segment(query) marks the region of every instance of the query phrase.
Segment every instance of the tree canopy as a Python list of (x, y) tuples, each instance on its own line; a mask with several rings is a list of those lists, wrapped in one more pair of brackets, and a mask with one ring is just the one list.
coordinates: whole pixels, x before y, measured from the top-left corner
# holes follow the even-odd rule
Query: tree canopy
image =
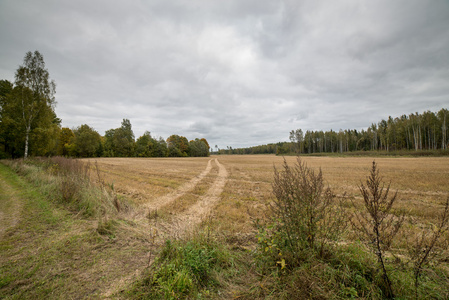
[(183, 136), (175, 135), (171, 135), (167, 140), (168, 150), (169, 154), (168, 155), (172, 157), (180, 157), (189, 156), (189, 144), (187, 138)]
[(38, 51), (26, 53), (23, 63), (16, 71), (14, 85), (5, 80), (1, 80), (0, 89), (1, 113), (0, 137), (2, 156), (9, 157), (17, 157), (22, 156), (26, 158), (30, 153), (33, 155), (46, 155), (55, 154), (56, 150), (56, 138), (59, 133), (60, 120), (56, 116), (54, 110), (56, 102), (54, 95), (56, 91), (56, 85), (54, 81), (50, 79), (49, 73), (45, 66), (44, 58)]
[(75, 138), (74, 142), (74, 146), (70, 154), (74, 156), (85, 157), (90, 157), (101, 156), (101, 138), (99, 133), (92, 128), (86, 124), (84, 124), (75, 129), (73, 133), (74, 133)]
[(130, 120), (126, 119), (122, 120), (121, 127), (115, 129), (111, 129), (105, 132), (105, 150), (108, 156), (126, 157), (130, 157), (134, 156), (135, 140), (134, 134), (132, 130), (132, 126)]

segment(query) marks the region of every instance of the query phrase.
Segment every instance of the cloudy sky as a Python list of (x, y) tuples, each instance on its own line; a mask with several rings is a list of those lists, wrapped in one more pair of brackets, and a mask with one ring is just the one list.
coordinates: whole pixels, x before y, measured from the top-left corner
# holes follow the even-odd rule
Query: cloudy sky
[(189, 139), (205, 137), (211, 145), (241, 147), (288, 140), (288, 132), (293, 129), (314, 130), (365, 129), (372, 123), (391, 116), (449, 108), (449, 0), (316, 1), (230, 0), (182, 0), (72, 1), (0, 0), (0, 79), (14, 80), (14, 74), (27, 51), (38, 50), (43, 54), (50, 76), (57, 84), (56, 111), (64, 127), (74, 128), (86, 123), (103, 135), (105, 130), (119, 127), (123, 118), (130, 120), (137, 138), (147, 130), (154, 136), (184, 135)]

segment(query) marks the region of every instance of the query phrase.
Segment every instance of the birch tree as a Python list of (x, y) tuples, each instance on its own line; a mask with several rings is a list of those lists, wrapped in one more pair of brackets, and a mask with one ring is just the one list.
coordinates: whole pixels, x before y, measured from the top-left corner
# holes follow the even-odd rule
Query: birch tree
[(44, 57), (37, 51), (33, 52), (35, 53), (29, 52), (25, 54), (23, 65), (18, 68), (15, 75), (15, 84), (18, 90), (17, 94), (21, 117), (25, 128), (24, 137), (25, 139), (24, 158), (27, 158), (29, 149), (30, 132), (38, 125), (36, 121), (43, 112), (44, 111), (48, 112), (50, 110), (54, 115), (55, 98), (54, 98), (56, 83), (49, 78), (49, 73), (45, 66)]
[(441, 109), (438, 113), (438, 118), (440, 122), (441, 126), (442, 139), (441, 140), (441, 149), (446, 150), (448, 142), (447, 141), (447, 116), (449, 113), (449, 111), (446, 109)]

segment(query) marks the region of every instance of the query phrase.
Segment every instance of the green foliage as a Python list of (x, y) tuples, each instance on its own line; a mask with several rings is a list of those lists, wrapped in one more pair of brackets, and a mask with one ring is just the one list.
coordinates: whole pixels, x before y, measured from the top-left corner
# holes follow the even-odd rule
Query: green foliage
[(132, 130), (132, 125), (128, 119), (122, 119), (121, 127), (114, 129), (107, 130), (105, 134), (104, 151), (104, 156), (125, 157), (130, 157), (134, 156), (135, 150), (135, 139), (134, 134)]
[(146, 131), (142, 136), (137, 139), (136, 144), (136, 151), (135, 153), (137, 157), (149, 157), (150, 155), (150, 145), (152, 137), (151, 138), (150, 132)]
[(69, 128), (62, 128), (59, 133), (58, 146), (57, 151), (57, 155), (64, 156), (66, 157), (75, 152), (75, 144), (74, 146), (75, 139), (75, 135), (71, 129)]
[[(365, 185), (359, 186), (366, 208), (366, 213), (356, 211), (354, 217), (351, 221), (365, 243), (351, 242), (335, 243), (345, 225), (345, 220), (350, 216), (337, 206), (329, 205), (332, 194), (322, 186), (322, 174), (316, 174), (299, 161), (293, 168), (284, 163), (283, 172), (275, 171), (275, 179), (273, 185), (273, 191), (276, 198), (273, 206), (274, 217), (266, 224), (255, 223), (258, 229), (257, 249), (254, 254), (261, 280), (260, 287), (255, 289), (251, 295), (260, 298), (296, 298), (300, 295), (312, 299), (380, 299), (396, 297), (401, 299), (422, 298), (446, 299), (449, 294), (447, 266), (437, 267), (436, 261), (445, 261), (444, 256), (438, 256), (444, 246), (439, 240), (449, 228), (449, 197), (446, 201), (443, 212), (431, 232), (424, 233), (409, 243), (415, 244), (410, 251), (410, 261), (402, 262), (402, 258), (390, 259), (386, 254), (403, 221), (402, 216), (394, 216), (392, 209), (396, 196), (388, 197), (389, 185), (384, 187), (375, 162)], [(326, 213), (326, 207), (334, 208)]]
[(196, 139), (189, 142), (190, 156), (193, 157), (205, 157), (209, 156), (209, 147), (207, 141), (204, 139), (199, 140), (201, 139), (196, 138)]
[(221, 246), (214, 242), (203, 240), (200, 236), (193, 239), (185, 241), (166, 241), (159, 255), (152, 265), (150, 270), (143, 280), (136, 285), (132, 293), (139, 298), (158, 299), (170, 299), (193, 298), (209, 295), (214, 288), (218, 286), (218, 282), (215, 277), (216, 272), (228, 267), (232, 264), (232, 259), (228, 251)]
[(420, 114), (416, 113), (394, 118), (389, 116), (387, 120), (382, 120), (376, 124), (373, 124), (365, 130), (358, 131), (349, 129), (336, 132), (332, 130), (328, 131), (307, 131), (303, 134), (301, 129), (294, 130), (290, 132), (290, 137), (293, 147), (292, 152), (298, 152), (298, 148), (301, 153), (338, 153), (360, 151), (385, 151), (412, 150), (416, 151), (423, 150), (447, 150), (448, 146), (447, 132), (449, 126), (448, 117), (449, 115), (448, 110), (443, 108), (439, 112), (435, 113), (427, 111)]
[(114, 133), (113, 143), (115, 155), (121, 157), (132, 157), (134, 154), (135, 141), (134, 140), (134, 135), (130, 121), (127, 119), (123, 119), (121, 127), (116, 129)]
[(168, 156), (168, 150), (166, 141), (162, 138), (161, 137), (157, 140), (152, 138), (149, 143), (150, 155), (152, 157), (164, 157)]
[(171, 135), (167, 140), (168, 152), (168, 156), (175, 157), (185, 157), (189, 156), (189, 144), (187, 138), (177, 135)]
[(282, 239), (275, 244), (280, 248), (280, 254), (288, 257), (290, 265), (299, 265), (303, 259), (312, 254), (323, 256), (325, 251), (327, 251), (331, 241), (337, 240), (345, 227), (345, 218), (343, 211), (329, 187), (325, 187), (321, 169), (317, 174), (298, 158), (296, 166), (290, 167), (284, 159), (283, 171), (275, 170), (273, 192), (276, 198), (272, 207), (274, 217), (275, 237)]
[(23, 65), (18, 68), (15, 74), (15, 84), (13, 85), (7, 81), (2, 80), (0, 86), (0, 102), (1, 108), (0, 131), (1, 156), (12, 157), (16, 157), (32, 155), (54, 155), (56, 152), (56, 142), (59, 131), (60, 121), (56, 116), (54, 111), (55, 101), (54, 97), (55, 91), (55, 83), (49, 79), (49, 72), (45, 67), (45, 63), (42, 55), (37, 51), (33, 52), (29, 52), (25, 54)]
[(75, 159), (60, 157), (47, 158), (7, 161), (11, 168), (31, 183), (40, 189), (43, 194), (50, 199), (67, 206), (71, 210), (77, 213), (81, 213), (87, 216), (107, 214), (113, 214), (117, 211), (113, 204), (114, 196), (106, 190), (102, 190), (91, 184), (90, 177), (90, 166)]
[(438, 219), (431, 227), (431, 229), (422, 229), (420, 233), (418, 233), (409, 247), (410, 262), (412, 262), (412, 266), (414, 278), (415, 298), (418, 299), (418, 292), (421, 282), (421, 278), (427, 267), (436, 261), (445, 259), (440, 255), (443, 251), (444, 247), (442, 247), (440, 240), (443, 236), (445, 232), (449, 230), (449, 196), (446, 200), (443, 211)]
[(166, 141), (161, 138), (158, 140), (152, 137), (148, 131), (143, 134), (143, 136), (139, 137), (136, 143), (136, 151), (135, 155), (138, 157), (166, 157), (168, 152)]
[(74, 145), (72, 148), (69, 144), (67, 148), (73, 151), (69, 153), (73, 156), (86, 157), (93, 157), (97, 156), (98, 151), (101, 145), (101, 138), (98, 132), (97, 132), (92, 128), (88, 125), (84, 124), (75, 129), (73, 133), (75, 137), (74, 138)]
[(55, 100), (54, 97), (56, 86), (54, 82), (49, 79), (49, 72), (45, 67), (45, 63), (42, 55), (37, 51), (33, 52), (27, 52), (25, 56), (23, 65), (18, 68), (15, 75), (15, 89), (13, 90), (14, 110), (19, 110), (22, 115), (20, 121), (24, 129), (23, 136), (25, 144), (24, 155), (25, 159), (28, 156), (29, 144), (33, 142), (30, 138), (30, 134), (36, 129), (50, 127), (56, 117), (54, 111)]
[(373, 252), (377, 257), (378, 263), (382, 273), (382, 278), (380, 285), (385, 297), (390, 298), (394, 297), (391, 280), (388, 275), (385, 260), (385, 253), (391, 246), (394, 238), (398, 232), (404, 220), (404, 215), (397, 216), (392, 213), (392, 208), (397, 196), (397, 191), (392, 197), (388, 197), (390, 184), (385, 188), (382, 182), (382, 178), (379, 174), (377, 164), (373, 161), (370, 175), (366, 181), (366, 186), (363, 184), (360, 185), (360, 191), (364, 200), (366, 212), (361, 212), (355, 211), (354, 216), (355, 220), (351, 221), (354, 229), (360, 233), (361, 238)]

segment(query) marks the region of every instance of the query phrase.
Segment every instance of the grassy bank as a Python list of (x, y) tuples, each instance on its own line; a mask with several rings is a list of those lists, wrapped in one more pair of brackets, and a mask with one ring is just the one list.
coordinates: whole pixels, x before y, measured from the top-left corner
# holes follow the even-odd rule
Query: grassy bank
[[(117, 286), (123, 278), (135, 273), (139, 266), (143, 265), (150, 245), (141, 233), (133, 231), (133, 224), (116, 216), (105, 214), (100, 208), (105, 205), (99, 200), (98, 204), (87, 204), (87, 201), (93, 201), (92, 194), (98, 195), (103, 192), (92, 186), (90, 193), (83, 189), (85, 199), (79, 195), (69, 199), (63, 197), (64, 184), (59, 176), (50, 168), (55, 168), (55, 164), (51, 165), (46, 162), (31, 161), (24, 164), (20, 162), (8, 162), (10, 167), (0, 164), (1, 189), (0, 193), (2, 201), (9, 199), (19, 204), (15, 213), (15, 219), (2, 235), (0, 242), (0, 299), (50, 299), (73, 298), (101, 298), (114, 293)], [(12, 168), (18, 172), (20, 177)]]

